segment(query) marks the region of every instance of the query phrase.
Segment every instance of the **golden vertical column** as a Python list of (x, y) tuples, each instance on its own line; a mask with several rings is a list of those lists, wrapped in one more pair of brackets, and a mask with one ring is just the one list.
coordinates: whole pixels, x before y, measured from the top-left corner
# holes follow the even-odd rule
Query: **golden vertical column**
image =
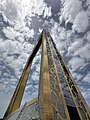
[(54, 48), (58, 56), (60, 64), (61, 64), (62, 69), (65, 76), (68, 87), (73, 98), (75, 105), (76, 108), (78, 112), (79, 116), (81, 120), (90, 120), (90, 112), (89, 108), (86, 103), (85, 100), (82, 95), (78, 87), (71, 74), (68, 68), (65, 64), (63, 59), (61, 55), (56, 47), (56, 46), (51, 36), (50, 35), (49, 33), (49, 35), (52, 41)]
[(48, 63), (48, 58), (47, 53), (46, 42), (47, 38), (46, 40), (45, 30), (43, 33), (42, 42), (42, 52), (41, 65), (40, 80), (40, 84), (39, 89), (40, 93), (39, 94), (40, 108), (40, 120), (54, 120), (53, 112), (52, 101), (51, 95), (50, 82), (49, 72)]
[[(56, 106), (54, 105), (52, 101), (52, 103), (55, 109), (55, 107), (56, 107), (56, 111), (58, 111), (55, 113), (59, 114), (60, 117), (56, 119), (60, 120), (58, 119), (63, 120), (70, 120), (70, 118), (67, 107), (65, 100), (63, 91), (59, 77), (56, 65), (55, 63), (54, 54), (52, 51), (52, 46), (50, 44), (49, 40), (47, 41), (48, 55), (49, 59), (52, 59), (50, 60), (51, 62), (50, 64), (49, 62), (49, 67), (50, 75), (52, 76), (53, 74), (53, 79), (54, 79), (56, 83), (53, 83), (53, 89), (52, 87), (52, 92), (56, 93), (54, 92), (56, 91), (53, 91), (54, 90), (55, 90), (58, 92), (58, 96), (56, 101)], [(58, 105), (57, 104), (59, 103), (61, 104), (58, 104), (63, 106), (63, 109), (60, 107), (59, 111), (57, 107)], [(56, 88), (56, 86), (59, 87), (58, 90)], [(64, 117), (63, 119), (62, 112), (64, 116)], [(58, 81), (58, 86), (57, 84)], [(61, 108), (61, 112), (60, 110)]]
[(10, 103), (4, 116), (4, 118), (5, 118), (17, 109), (19, 108), (21, 103), (25, 88), (27, 81), (28, 76), (29, 74), (33, 59), (35, 56), (37, 52), (41, 45), (42, 41), (42, 32), (39, 38), (38, 42), (34, 48), (31, 54), (28, 59), (24, 69), (21, 77), (19, 81), (19, 83), (18, 83), (12, 98)]

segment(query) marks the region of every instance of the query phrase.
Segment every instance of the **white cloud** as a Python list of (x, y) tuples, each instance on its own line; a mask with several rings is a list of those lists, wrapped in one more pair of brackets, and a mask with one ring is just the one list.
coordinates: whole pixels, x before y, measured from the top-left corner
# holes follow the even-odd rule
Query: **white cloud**
[[(35, 0), (27, 0), (29, 1), (21, 0), (23, 1), (17, 0), (18, 1), (19, 1), (18, 7), (19, 5), (19, 10), (21, 10), (20, 13), (20, 17), (22, 13), (23, 17), (27, 15), (31, 16), (29, 17), (35, 16), (35, 14), (39, 15), (43, 15), (44, 12), (44, 16), (51, 16), (51, 7), (48, 7), (46, 3), (42, 0), (37, 0), (39, 1)], [(47, 13), (48, 13), (48, 14), (47, 15)]]
[[(20, 52), (20, 46), (19, 48), (20, 44), (19, 46), (20, 43), (16, 41), (8, 40), (4, 41), (1, 41), (0, 44), (0, 53), (5, 52), (7, 52), (5, 53), (11, 55), (17, 53), (19, 54)], [(2, 57), (4, 57), (3, 55)]]
[(83, 81), (88, 83), (89, 85), (90, 83), (90, 72), (88, 72), (88, 73), (83, 79)]
[(25, 35), (28, 40), (31, 36), (32, 39), (34, 35), (34, 30), (32, 29), (28, 31)]
[[(78, 39), (76, 40), (70, 45), (69, 45), (68, 49), (68, 53), (71, 54), (71, 53), (75, 53), (75, 52), (79, 50), (77, 49), (80, 49), (82, 45), (82, 39)], [(72, 54), (72, 55), (73, 55), (74, 54)]]
[(3, 21), (7, 23), (8, 21), (10, 23), (9, 19), (0, 11), (0, 15), (2, 15), (3, 19)]
[(32, 39), (34, 35), (34, 30), (32, 29), (30, 29), (24, 25), (23, 26), (21, 25), (18, 26), (18, 24), (14, 27), (16, 28), (8, 27), (3, 29), (3, 31), (5, 35), (8, 39), (15, 40), (17, 36), (18, 37), (22, 37), (22, 40), (25, 35), (28, 40), (31, 36)]
[(30, 28), (26, 27), (26, 23), (22, 20), (19, 21), (17, 20), (15, 25), (14, 28), (15, 31), (19, 31), (21, 33), (25, 33), (29, 31), (29, 29)]
[(7, 17), (8, 18), (11, 20), (15, 20), (18, 14), (17, 7), (15, 0), (2, 0), (4, 1), (0, 1), (0, 8), (3, 13), (4, 11), (4, 13)]
[(87, 44), (80, 48), (79, 49), (79, 50), (74, 52), (75, 57), (77, 55), (78, 55), (82, 58), (88, 60), (90, 60), (90, 43), (87, 43)]
[[(72, 37), (73, 32), (69, 30), (68, 31), (63, 27), (59, 26), (61, 25), (55, 22), (53, 24), (53, 21), (51, 21), (53, 26), (52, 25), (51, 31), (51, 35), (56, 44), (56, 45), (61, 52), (63, 53), (68, 49), (68, 45), (69, 47), (71, 43), (72, 45), (71, 35)], [(74, 38), (73, 37), (73, 39), (74, 39)]]
[(73, 22), (75, 18), (79, 12), (82, 8), (82, 5), (80, 1), (78, 0), (71, 0), (67, 1), (69, 0), (64, 0), (64, 3), (63, 0), (61, 0), (63, 4), (63, 6), (60, 18), (61, 22), (64, 18), (65, 19), (67, 23), (67, 21)]
[(4, 32), (6, 37), (9, 39), (15, 40), (15, 36), (16, 37), (20, 35), (20, 33), (16, 31), (11, 27), (6, 27), (8, 28), (4, 28), (3, 32)]
[(73, 30), (75, 30), (79, 32), (85, 32), (89, 27), (89, 16), (87, 11), (82, 11), (78, 13), (73, 23), (73, 27), (72, 25)]
[(84, 10), (86, 9), (83, 8), (88, 6), (89, 2), (87, 0), (84, 4), (84, 7), (82, 2), (83, 1), (77, 0), (69, 0), (69, 3), (68, 0), (62, 0), (62, 2), (63, 6), (61, 10), (60, 21), (61, 23), (64, 19), (65, 21), (65, 23), (72, 22), (73, 24), (72, 29), (73, 27), (73, 30), (80, 32), (85, 32), (89, 27), (89, 19), (90, 13), (89, 9)]
[(39, 33), (43, 32), (41, 31), (43, 30), (39, 28)]
[(47, 6), (44, 12), (44, 17), (48, 16), (49, 18), (52, 14), (51, 9), (51, 7), (47, 8)]
[(72, 71), (74, 71), (79, 68), (80, 70), (81, 66), (82, 68), (85, 63), (85, 60), (80, 58), (81, 57), (74, 57), (70, 59), (69, 64), (71, 67)]

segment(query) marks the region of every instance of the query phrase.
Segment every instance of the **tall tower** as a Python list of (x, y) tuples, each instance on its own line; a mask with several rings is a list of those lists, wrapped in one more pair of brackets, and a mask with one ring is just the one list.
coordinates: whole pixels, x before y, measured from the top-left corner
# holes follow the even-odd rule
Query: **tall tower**
[[(16, 88), (10, 103), (4, 116), (3, 120), (90, 120), (90, 114), (89, 109), (78, 87), (73, 79), (71, 74), (64, 62), (64, 61), (55, 44), (52, 38), (48, 32), (45, 31), (47, 30), (43, 30), (36, 45), (33, 50), (32, 53), (28, 59), (24, 69), (22, 75)], [(38, 97), (34, 99), (29, 102), (25, 103), (25, 104), (21, 109), (20, 106), (22, 98), (25, 88), (27, 80), (30, 70), (33, 60), (33, 59), (35, 56), (41, 45), (42, 49), (41, 60), (40, 74), (39, 83), (39, 92)]]

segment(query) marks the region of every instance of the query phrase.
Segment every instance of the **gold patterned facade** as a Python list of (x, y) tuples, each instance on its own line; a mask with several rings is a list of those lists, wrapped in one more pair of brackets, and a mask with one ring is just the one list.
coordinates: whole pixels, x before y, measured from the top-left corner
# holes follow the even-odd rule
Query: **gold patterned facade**
[[(32, 52), (32, 53), (28, 59), (28, 60), (25, 67), (19, 82), (14, 93), (10, 103), (6, 112), (4, 116), (3, 120), (90, 120), (90, 114), (89, 109), (78, 87), (73, 79), (71, 74), (64, 62), (62, 57), (60, 53), (59, 53), (53, 40), (49, 33), (44, 30), (43, 30), (35, 47)], [(37, 102), (33, 101), (31, 105), (30, 103), (30, 107), (27, 110), (26, 103), (25, 106), (21, 109), (20, 110), (20, 106), (22, 98), (25, 88), (27, 80), (30, 70), (33, 60), (33, 59), (35, 56), (41, 45), (42, 48), (41, 61), (39, 87), (39, 92)], [(19, 111), (19, 112), (15, 118), (11, 119), (10, 115), (11, 116), (14, 116), (17, 110)], [(31, 117), (33, 113), (32, 111), (34, 109), (35, 113), (33, 117)], [(25, 110), (28, 111), (28, 115), (26, 114)], [(37, 114), (37, 118), (36, 116)]]

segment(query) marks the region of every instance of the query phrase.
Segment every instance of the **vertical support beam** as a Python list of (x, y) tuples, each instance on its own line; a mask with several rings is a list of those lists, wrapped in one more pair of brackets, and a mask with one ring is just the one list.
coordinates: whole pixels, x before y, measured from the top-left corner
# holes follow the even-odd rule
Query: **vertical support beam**
[(42, 41), (42, 32), (39, 38), (38, 42), (34, 48), (32, 52), (32, 53), (28, 59), (24, 69), (21, 77), (19, 81), (19, 83), (18, 83), (12, 98), (7, 110), (4, 116), (5, 119), (9, 114), (10, 114), (20, 107), (20, 106), (24, 92), (28, 77), (32, 63), (33, 59), (35, 56), (37, 52), (41, 45)]
[(54, 48), (58, 56), (62, 69), (65, 76), (68, 87), (72, 96), (76, 107), (80, 118), (82, 120), (90, 120), (90, 112), (89, 108), (82, 95), (78, 87), (71, 74), (68, 68), (65, 64), (63, 59), (61, 55), (57, 49), (55, 44), (51, 36), (50, 35), (49, 33), (49, 35), (51, 38)]
[(39, 89), (40, 93), (39, 94), (40, 108), (40, 120), (54, 120), (53, 112), (52, 101), (51, 95), (50, 80), (49, 74), (48, 61), (47, 53), (46, 42), (47, 38), (46, 37), (45, 31), (43, 32), (42, 43), (42, 52), (41, 65), (40, 80), (40, 84)]
[[(52, 102), (54, 109), (54, 119), (57, 119), (55, 118), (62, 120), (62, 119), (65, 120), (70, 120), (70, 118), (67, 107), (64, 96), (63, 90), (60, 82), (61, 80), (59, 78), (58, 69), (57, 71), (56, 62), (55, 61), (59, 62), (57, 61), (59, 60), (55, 60), (54, 56), (56, 57), (55, 54), (55, 52), (52, 45), (48, 39), (47, 43), (48, 55), (49, 63), (48, 61), (49, 67), (50, 80), (51, 88), (52, 88), (51, 91), (53, 93), (54, 97), (52, 95)], [(57, 94), (58, 92), (58, 96)]]

